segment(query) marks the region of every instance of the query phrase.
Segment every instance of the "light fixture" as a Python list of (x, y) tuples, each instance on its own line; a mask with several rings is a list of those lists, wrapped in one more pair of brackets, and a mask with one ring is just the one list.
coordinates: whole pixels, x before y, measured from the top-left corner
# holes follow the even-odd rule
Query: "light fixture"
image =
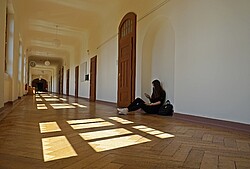
[(50, 64), (50, 61), (48, 60), (47, 60), (43, 63), (47, 66), (51, 65)]
[(60, 40), (57, 38), (58, 29), (58, 25), (56, 25), (56, 37), (53, 41), (54, 45), (57, 47), (59, 47), (61, 44)]
[(36, 66), (36, 62), (34, 61), (30, 61), (29, 65), (32, 67), (35, 67)]
[(47, 60), (43, 63), (47, 66), (51, 65), (50, 64), (50, 61), (48, 59), (48, 52), (47, 55)]

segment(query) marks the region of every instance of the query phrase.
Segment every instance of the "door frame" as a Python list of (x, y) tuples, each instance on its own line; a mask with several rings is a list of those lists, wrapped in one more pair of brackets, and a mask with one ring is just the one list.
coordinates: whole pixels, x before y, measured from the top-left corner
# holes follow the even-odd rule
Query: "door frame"
[(61, 93), (60, 94), (61, 90), (61, 69), (59, 69), (58, 76), (58, 92), (59, 96)]
[(79, 84), (79, 66), (76, 66), (75, 69), (75, 97), (78, 98)]
[[(129, 106), (127, 105), (123, 105), (120, 100), (119, 97), (120, 90), (119, 86), (120, 82), (120, 73), (121, 65), (119, 61), (120, 61), (121, 55), (121, 43), (123, 38), (129, 38), (131, 43), (132, 48), (131, 51), (131, 76), (129, 84), (130, 82), (131, 84), (131, 91), (128, 93), (130, 94), (128, 99), (129, 99), (130, 104), (134, 99), (135, 97), (135, 89), (136, 71), (136, 34), (137, 18), (136, 14), (132, 12), (129, 12), (123, 17), (119, 25), (118, 32), (119, 32), (118, 35), (118, 78), (117, 97), (117, 106), (120, 107)], [(124, 24), (129, 18), (132, 22), (132, 26), (131, 27), (132, 31), (129, 33), (125, 37), (121, 36), (123, 35), (122, 28), (124, 25)]]
[(69, 78), (70, 74), (68, 73), (70, 73), (70, 69), (67, 70), (66, 81), (66, 95), (69, 96)]
[[(90, 87), (89, 100), (93, 102), (97, 101), (96, 100), (96, 79), (97, 63), (97, 55), (93, 57), (92, 57), (90, 61)], [(94, 67), (93, 65), (94, 63)]]
[(62, 66), (61, 71), (61, 89), (60, 94), (64, 95), (63, 94), (64, 82), (64, 66)]

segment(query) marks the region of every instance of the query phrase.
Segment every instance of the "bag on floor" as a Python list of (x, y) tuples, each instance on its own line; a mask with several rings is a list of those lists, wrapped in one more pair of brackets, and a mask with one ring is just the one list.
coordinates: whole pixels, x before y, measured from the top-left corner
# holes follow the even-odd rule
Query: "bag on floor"
[(160, 108), (158, 112), (159, 115), (169, 116), (173, 116), (174, 110), (173, 111), (173, 106), (168, 99)]

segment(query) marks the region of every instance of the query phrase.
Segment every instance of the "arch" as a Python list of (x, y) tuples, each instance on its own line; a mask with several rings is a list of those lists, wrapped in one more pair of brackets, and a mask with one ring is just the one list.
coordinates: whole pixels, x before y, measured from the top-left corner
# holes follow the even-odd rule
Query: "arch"
[(154, 19), (149, 26), (147, 31), (143, 40), (142, 53), (142, 62), (141, 75), (142, 79), (141, 84), (142, 84), (141, 89), (141, 93), (147, 92), (150, 93), (151, 87), (151, 81), (154, 79), (159, 79), (162, 83), (164, 89), (167, 90), (167, 99), (170, 99), (173, 103), (174, 99), (174, 73), (175, 51), (175, 33), (170, 21), (167, 17), (160, 16), (160, 17)]
[(47, 92), (48, 90), (48, 83), (45, 79), (41, 79), (37, 78), (38, 79), (34, 79), (32, 82), (32, 87), (35, 87), (37, 91)]

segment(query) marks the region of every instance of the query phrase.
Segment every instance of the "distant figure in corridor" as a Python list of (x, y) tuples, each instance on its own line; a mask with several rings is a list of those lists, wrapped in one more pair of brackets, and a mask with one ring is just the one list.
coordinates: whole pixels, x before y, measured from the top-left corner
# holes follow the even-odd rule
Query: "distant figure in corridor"
[(139, 109), (141, 109), (147, 113), (152, 114), (157, 114), (161, 106), (164, 104), (166, 96), (166, 93), (162, 87), (160, 81), (158, 80), (154, 80), (152, 83), (153, 87), (153, 91), (151, 96), (146, 93), (144, 93), (147, 98), (148, 98), (150, 102), (148, 103), (147, 103), (140, 98), (136, 98), (127, 108), (117, 108), (118, 112), (118, 114), (126, 115), (129, 113), (127, 112), (135, 111)]

